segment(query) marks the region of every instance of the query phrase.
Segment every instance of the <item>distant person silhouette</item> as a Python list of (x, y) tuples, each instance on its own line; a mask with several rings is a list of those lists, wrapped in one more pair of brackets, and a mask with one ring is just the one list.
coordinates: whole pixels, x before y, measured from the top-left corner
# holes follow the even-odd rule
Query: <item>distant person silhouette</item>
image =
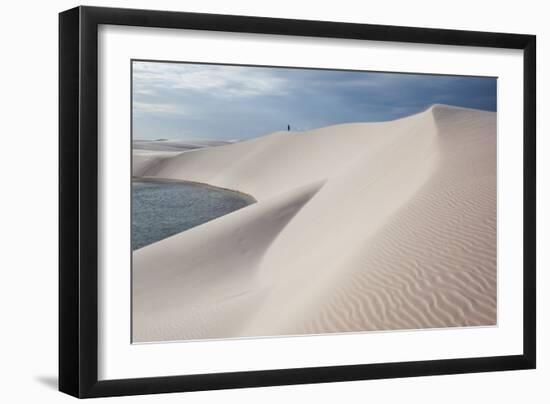
[(290, 126), (288, 123), (287, 128), (287, 130), (290, 131)]

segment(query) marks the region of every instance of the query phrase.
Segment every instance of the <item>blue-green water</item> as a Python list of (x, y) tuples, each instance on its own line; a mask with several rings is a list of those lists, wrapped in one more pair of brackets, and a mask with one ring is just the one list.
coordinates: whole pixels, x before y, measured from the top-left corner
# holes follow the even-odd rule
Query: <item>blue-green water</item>
[(253, 198), (243, 194), (222, 189), (198, 184), (178, 182), (151, 182), (133, 181), (132, 186), (132, 248), (135, 250), (204, 223), (244, 207), (255, 202)]

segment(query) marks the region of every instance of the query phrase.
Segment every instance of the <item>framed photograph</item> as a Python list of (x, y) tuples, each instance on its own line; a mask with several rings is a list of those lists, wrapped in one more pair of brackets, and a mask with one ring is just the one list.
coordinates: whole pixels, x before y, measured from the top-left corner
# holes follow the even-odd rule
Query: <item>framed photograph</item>
[(79, 7), (59, 14), (60, 255), (59, 390), (79, 398), (525, 369), (535, 368), (535, 102), (535, 36), (526, 35), (175, 12)]

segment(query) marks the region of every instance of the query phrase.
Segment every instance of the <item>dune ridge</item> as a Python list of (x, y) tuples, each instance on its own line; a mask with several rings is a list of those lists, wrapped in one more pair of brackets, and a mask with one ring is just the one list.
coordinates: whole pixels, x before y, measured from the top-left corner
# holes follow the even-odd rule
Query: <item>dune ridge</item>
[(162, 156), (133, 166), (135, 176), (201, 182), (250, 194), (258, 203), (134, 252), (133, 315), (133, 342), (254, 336), (488, 325), (496, 325), (496, 113), (439, 105), (421, 113), (391, 122), (342, 124), (299, 133), (278, 132), (252, 140)]

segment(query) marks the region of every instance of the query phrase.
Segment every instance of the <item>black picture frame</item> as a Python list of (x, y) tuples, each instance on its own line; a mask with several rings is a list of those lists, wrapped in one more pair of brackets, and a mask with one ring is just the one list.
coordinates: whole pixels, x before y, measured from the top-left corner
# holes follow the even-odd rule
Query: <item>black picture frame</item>
[[(59, 14), (59, 270), (59, 391), (81, 398), (175, 392), (389, 378), (525, 369), (533, 369), (536, 365), (536, 204), (535, 200), (536, 186), (536, 36), (528, 35), (419, 28), (271, 18), (109, 8), (77, 7)], [(523, 274), (523, 353), (519, 355), (322, 367), (269, 370), (98, 381), (98, 71), (98, 28), (100, 24), (201, 30), (382, 41), (518, 49), (523, 51), (524, 69), (523, 86), (524, 193)]]

